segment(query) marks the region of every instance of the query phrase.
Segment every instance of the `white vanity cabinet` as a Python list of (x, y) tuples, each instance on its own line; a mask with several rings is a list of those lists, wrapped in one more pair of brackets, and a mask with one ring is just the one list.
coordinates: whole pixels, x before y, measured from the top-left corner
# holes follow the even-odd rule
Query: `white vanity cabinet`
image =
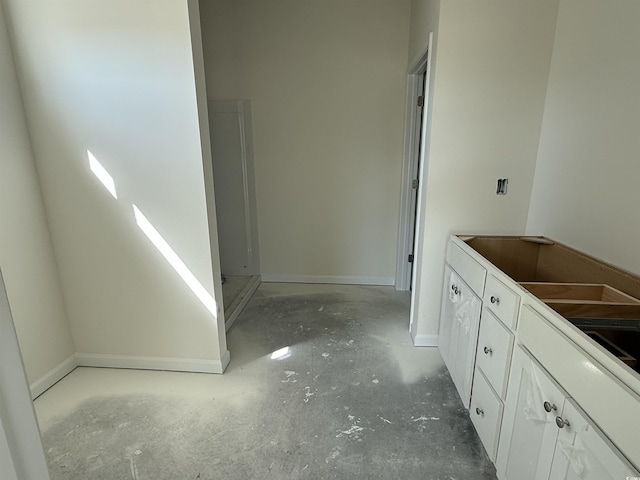
[(491, 311), (483, 306), (477, 346), (475, 350), (476, 358), (470, 412), (471, 419), (480, 437), (490, 459), (495, 462), (499, 436), (503, 415), (504, 404), (507, 388), (507, 379), (509, 372), (514, 341), (514, 334), (500, 322)]
[(498, 397), (502, 399), (506, 399), (507, 384), (512, 353), (514, 342), (514, 334), (501, 323), (488, 309), (484, 308), (482, 312), (482, 319), (479, 334), (476, 355), (476, 367), (481, 370), (495, 391)]
[(510, 387), (505, 410), (496, 467), (499, 480), (548, 480), (559, 430), (554, 419), (563, 413), (565, 401), (568, 396), (563, 390), (522, 347), (518, 346), (514, 354), (511, 371)]
[[(487, 268), (467, 253), (462, 246), (452, 241), (448, 246), (443, 289), (439, 344), (441, 353), (465, 408), (470, 409), (471, 418), (491, 459), (495, 460), (503, 410), (503, 404), (515, 335), (505, 325), (514, 326), (520, 299), (510, 288), (500, 282), (495, 276), (487, 274)], [(485, 305), (491, 304), (491, 309), (483, 308), (483, 294)]]
[(445, 277), (443, 293), (441, 319), (441, 327), (439, 339), (439, 347), (443, 358), (465, 407), (468, 408), (471, 395), (475, 352), (480, 318), (481, 300), (453, 269), (448, 264), (445, 268)]
[[(458, 391), (489, 457), (494, 462), (499, 480), (635, 480), (640, 479), (640, 399), (640, 370), (631, 368), (569, 321), (589, 312), (597, 317), (617, 319), (610, 313), (623, 314), (623, 318), (640, 319), (640, 278), (554, 241), (540, 237), (452, 236), (447, 249), (439, 347)], [(640, 330), (634, 344), (627, 342), (632, 357), (640, 359)], [(586, 298), (587, 291), (603, 291), (602, 297)], [(615, 299), (605, 292), (619, 290)], [(461, 310), (462, 305), (474, 306)]]
[(501, 281), (494, 275), (490, 274), (487, 278), (483, 301), (485, 306), (494, 313), (494, 315), (510, 329), (515, 329), (520, 302), (520, 297), (516, 292)]
[(514, 385), (509, 394), (503, 420), (503, 428), (496, 465), (498, 478), (502, 480), (613, 480), (639, 476), (631, 466), (588, 417), (535, 359), (521, 347), (517, 347), (513, 360), (511, 381)]
[(473, 424), (491, 461), (495, 462), (497, 448), (498, 444), (500, 428), (503, 414), (503, 403), (497, 395), (482, 372), (476, 368), (473, 384), (473, 389), (469, 413)]
[(572, 399), (567, 399), (561, 418), (558, 423), (562, 422), (570, 425), (559, 430), (549, 480), (604, 480), (631, 479), (636, 480), (640, 475), (619, 452), (606, 437), (589, 419), (575, 403)]
[(451, 345), (452, 340), (451, 329), (454, 316), (454, 312), (456, 305), (451, 297), (452, 294), (455, 295), (457, 277), (449, 265), (445, 265), (443, 288), (441, 307), (441, 314), (439, 334), (439, 343), (438, 348), (448, 368), (450, 369), (451, 360), (450, 359), (453, 354), (452, 347), (455, 348), (455, 345)]

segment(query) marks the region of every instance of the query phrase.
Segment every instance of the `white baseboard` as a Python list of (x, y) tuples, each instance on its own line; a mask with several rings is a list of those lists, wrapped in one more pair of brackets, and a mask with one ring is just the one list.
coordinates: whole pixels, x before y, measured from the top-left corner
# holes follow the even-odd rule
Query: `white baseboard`
[(76, 355), (73, 354), (31, 384), (30, 388), (32, 399), (35, 399), (75, 369), (78, 365)]
[(419, 334), (414, 336), (412, 335), (414, 346), (423, 347), (437, 347), (438, 343), (439, 335), (433, 335)]
[(221, 374), (229, 363), (230, 357), (229, 351), (226, 351), (221, 360), (191, 359), (182, 358), (160, 357), (129, 356), (121, 355), (97, 354), (78, 353), (76, 356), (78, 366), (89, 367), (121, 368), (130, 369), (164, 370), (200, 373), (216, 373)]
[(225, 309), (225, 331), (229, 331), (230, 328), (251, 298), (253, 294), (257, 289), (261, 282), (260, 276), (255, 276), (247, 285), (238, 296), (238, 300), (236, 305), (232, 305), (228, 308), (233, 310), (227, 318), (226, 314), (228, 309)]
[(382, 286), (395, 285), (395, 277), (363, 276), (339, 276), (317, 275), (276, 274), (266, 274), (262, 273), (262, 281), (266, 283), (295, 283), (328, 284), (341, 284), (364, 285), (380, 285)]
[(229, 350), (226, 350), (221, 360), (222, 368), (222, 372), (218, 373), (223, 373), (226, 369), (229, 364), (231, 359), (230, 352)]

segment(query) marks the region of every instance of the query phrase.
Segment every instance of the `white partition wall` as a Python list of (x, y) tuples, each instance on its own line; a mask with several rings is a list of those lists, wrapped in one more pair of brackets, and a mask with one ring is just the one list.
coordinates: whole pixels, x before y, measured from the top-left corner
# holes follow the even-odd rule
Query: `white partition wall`
[(228, 361), (219, 296), (220, 289), (215, 247), (215, 215), (207, 210), (208, 189), (204, 160), (207, 150), (201, 141), (197, 86), (202, 73), (193, 44), (188, 0), (128, 1), (6, 0), (7, 14), (12, 27), (16, 57), (33, 148), (77, 357), (80, 364), (221, 372)]
[(5, 480), (48, 480), (49, 476), (34, 410), (24, 371), (21, 355), (2, 276), (0, 272), (0, 479)]
[(23, 105), (2, 9), (0, 4), (0, 97), (2, 104), (0, 111), (0, 265), (5, 279), (8, 297), (12, 303), (15, 326), (21, 345), (25, 368), (29, 382), (34, 385), (34, 393), (39, 394), (48, 382), (54, 382), (74, 367), (74, 347), (70, 330), (67, 322), (66, 311), (35, 167)]
[(640, 176), (640, 136), (636, 134), (640, 119), (640, 96), (637, 91), (640, 80), (640, 3), (633, 1), (604, 2), (599, 0), (571, 1), (563, 0), (560, 5), (540, 140), (536, 171), (527, 227), (530, 232), (549, 236), (635, 273), (640, 273), (640, 258), (638, 251), (640, 224), (637, 220), (637, 209), (640, 202), (638, 183)]
[[(411, 55), (420, 54), (419, 46), (429, 29), (436, 28), (434, 51), (430, 126), (425, 150), (428, 154), (425, 189), (422, 206), (424, 231), (418, 248), (421, 255), (414, 266), (421, 275), (412, 334), (417, 344), (434, 345), (437, 339), (442, 276), (447, 239), (452, 232), (522, 234), (525, 230), (532, 187), (558, 8), (558, 1), (459, 0), (451, 1), (413, 1), (416, 17), (412, 17)], [(509, 178), (508, 196), (495, 195), (497, 178)], [(436, 20), (425, 15), (439, 15)]]

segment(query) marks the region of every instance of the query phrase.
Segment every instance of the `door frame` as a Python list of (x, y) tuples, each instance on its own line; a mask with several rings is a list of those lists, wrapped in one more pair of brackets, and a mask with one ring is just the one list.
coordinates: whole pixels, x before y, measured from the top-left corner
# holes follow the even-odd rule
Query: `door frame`
[(426, 228), (425, 209), (430, 147), (430, 134), (432, 110), (432, 79), (433, 71), (432, 67), (433, 55), (433, 32), (429, 33), (427, 48), (413, 65), (414, 70), (410, 70), (411, 74), (418, 75), (417, 71), (424, 66), (426, 72), (425, 79), (425, 96), (421, 127), (421, 140), (419, 162), (419, 185), (416, 211), (414, 261), (413, 263), (409, 330), (415, 346), (437, 346), (437, 336), (421, 335), (417, 333), (417, 320), (421, 294), (423, 241)]
[[(416, 291), (415, 265), (420, 237), (422, 192), (426, 186), (425, 168), (426, 164), (425, 146), (426, 128), (430, 105), (428, 92), (430, 79), (432, 34), (430, 34), (427, 49), (409, 66), (407, 78), (406, 113), (404, 147), (402, 173), (400, 214), (396, 270), (396, 290), (408, 291), (413, 283), (413, 291)], [(415, 220), (411, 213), (413, 172), (417, 162), (419, 184)], [(418, 90), (422, 82), (421, 76), (426, 73), (424, 84), (425, 99), (421, 116), (418, 104)], [(414, 266), (413, 270), (407, 259), (411, 252), (409, 247), (414, 221), (416, 226), (413, 232), (415, 248), (414, 253)]]

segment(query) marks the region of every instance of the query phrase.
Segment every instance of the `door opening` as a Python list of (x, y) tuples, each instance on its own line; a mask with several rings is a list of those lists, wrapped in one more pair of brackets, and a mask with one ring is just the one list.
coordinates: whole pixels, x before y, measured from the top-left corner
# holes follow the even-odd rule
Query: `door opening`
[(430, 51), (434, 35), (430, 32), (427, 48), (409, 67), (407, 81), (407, 95), (403, 167), (401, 191), (401, 203), (396, 271), (396, 290), (411, 291), (410, 322), (409, 329), (415, 346), (427, 346), (434, 345), (430, 335), (418, 335), (416, 320), (419, 316), (422, 275), (421, 267), (422, 241), (426, 229), (424, 208), (428, 171), (430, 106), (429, 102), (431, 71), (431, 58)]
[(428, 52), (426, 51), (410, 71), (407, 80), (407, 102), (401, 195), (401, 203), (396, 271), (396, 289), (403, 291), (412, 290), (414, 286), (414, 265), (417, 260), (417, 239), (419, 220), (419, 205), (420, 191), (423, 187), (421, 183), (424, 139), (424, 127), (427, 115), (427, 64)]
[(418, 191), (420, 187), (420, 160), (422, 152), (422, 144), (423, 136), (422, 125), (424, 121), (425, 111), (425, 99), (426, 71), (419, 75), (416, 92), (417, 97), (415, 113), (416, 121), (416, 144), (414, 148), (414, 154), (411, 159), (411, 195), (409, 220), (409, 239), (407, 261), (411, 267), (408, 270), (408, 289), (411, 290), (413, 286), (413, 275), (416, 241), (416, 232), (418, 204)]

